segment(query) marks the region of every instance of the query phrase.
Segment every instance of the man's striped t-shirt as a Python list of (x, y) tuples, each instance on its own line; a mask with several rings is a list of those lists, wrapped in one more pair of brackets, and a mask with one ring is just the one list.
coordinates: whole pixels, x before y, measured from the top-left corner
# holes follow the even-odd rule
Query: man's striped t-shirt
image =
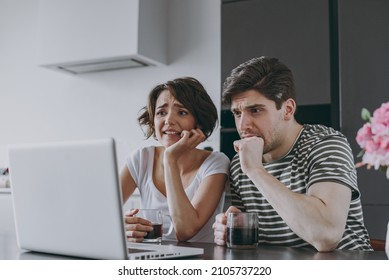
[[(359, 250), (372, 250), (367, 231), (364, 225), (363, 216), (353, 156), (349, 143), (343, 134), (331, 128), (321, 125), (304, 125), (303, 129), (294, 145), (288, 154), (276, 161), (264, 165), (265, 169), (294, 193), (306, 194), (311, 185), (320, 182), (334, 182), (345, 185), (351, 189), (352, 195), (344, 234), (337, 247), (338, 249)], [(232, 160), (230, 168), (231, 197), (232, 205), (246, 212), (257, 212), (259, 220), (259, 242), (277, 245), (298, 247), (312, 246), (295, 234), (267, 201), (258, 189), (242, 171), (240, 165), (238, 153)]]

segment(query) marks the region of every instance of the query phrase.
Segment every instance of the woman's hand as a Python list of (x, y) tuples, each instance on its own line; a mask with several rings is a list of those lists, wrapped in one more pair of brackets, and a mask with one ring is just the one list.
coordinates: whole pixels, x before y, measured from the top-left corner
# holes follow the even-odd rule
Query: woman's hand
[(180, 140), (169, 147), (165, 150), (165, 155), (172, 157), (176, 160), (182, 155), (194, 149), (201, 143), (205, 140), (206, 136), (200, 128), (196, 128), (189, 131), (185, 130), (182, 131)]
[(130, 242), (142, 242), (147, 234), (149, 232), (153, 230), (152, 223), (149, 221), (145, 219), (139, 217), (133, 216), (136, 215), (139, 211), (139, 209), (132, 209), (124, 215), (125, 223), (125, 227), (127, 239)]

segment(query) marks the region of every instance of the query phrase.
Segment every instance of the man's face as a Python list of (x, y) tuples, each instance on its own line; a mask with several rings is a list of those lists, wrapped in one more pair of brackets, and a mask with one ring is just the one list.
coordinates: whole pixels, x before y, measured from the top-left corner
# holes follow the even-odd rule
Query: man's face
[(231, 101), (231, 110), (234, 116), (235, 124), (239, 134), (242, 139), (249, 137), (261, 137), (264, 141), (264, 154), (265, 154), (274, 150), (281, 146), (285, 134), (284, 124), (283, 105), (280, 110), (277, 110), (275, 102), (266, 98), (256, 90), (249, 90), (234, 96)]

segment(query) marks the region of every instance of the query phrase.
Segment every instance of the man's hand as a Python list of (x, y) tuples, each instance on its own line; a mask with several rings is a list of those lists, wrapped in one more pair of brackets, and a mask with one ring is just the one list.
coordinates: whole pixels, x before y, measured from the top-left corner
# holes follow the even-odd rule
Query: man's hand
[(262, 161), (264, 142), (263, 138), (257, 137), (250, 137), (235, 141), (234, 141), (233, 145), (236, 152), (239, 153), (240, 162), (242, 171), (246, 174), (251, 170), (256, 169), (254, 168), (262, 167)]
[(214, 234), (214, 240), (215, 244), (223, 246), (226, 244), (226, 232), (227, 214), (231, 212), (236, 213), (241, 212), (239, 209), (233, 206), (230, 206), (225, 213), (221, 213), (217, 215), (215, 219), (215, 223), (213, 224)]

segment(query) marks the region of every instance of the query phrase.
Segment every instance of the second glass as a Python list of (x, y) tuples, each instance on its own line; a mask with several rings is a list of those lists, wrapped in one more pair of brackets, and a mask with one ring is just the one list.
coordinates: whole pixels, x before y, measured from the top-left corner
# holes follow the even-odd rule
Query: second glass
[(240, 213), (227, 213), (227, 248), (249, 249), (257, 247), (258, 239), (258, 218), (256, 213), (238, 212)]

